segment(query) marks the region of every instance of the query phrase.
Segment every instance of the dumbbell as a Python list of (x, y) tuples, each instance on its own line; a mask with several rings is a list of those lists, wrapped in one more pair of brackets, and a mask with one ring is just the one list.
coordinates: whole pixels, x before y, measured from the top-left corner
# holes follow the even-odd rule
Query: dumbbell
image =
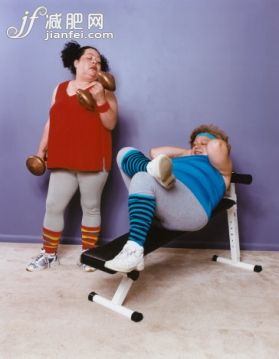
[(34, 155), (27, 157), (26, 164), (27, 168), (32, 174), (36, 176), (40, 176), (44, 174), (46, 170), (46, 166), (45, 162), (41, 157)]
[[(77, 89), (76, 93), (77, 97), (80, 104), (88, 110), (91, 111), (95, 111), (96, 107), (96, 103), (94, 99), (88, 90)], [(111, 74), (107, 72), (103, 72), (99, 71), (98, 74), (97, 81), (98, 81), (102, 84), (104, 88), (110, 91), (115, 91), (116, 87), (115, 80), (112, 74)]]

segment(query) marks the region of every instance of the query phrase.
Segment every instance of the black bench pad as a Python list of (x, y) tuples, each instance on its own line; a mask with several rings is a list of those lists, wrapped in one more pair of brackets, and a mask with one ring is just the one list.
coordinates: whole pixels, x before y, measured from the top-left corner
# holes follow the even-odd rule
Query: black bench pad
[[(115, 257), (121, 250), (127, 241), (129, 232), (118, 237), (112, 241), (99, 247), (93, 248), (95, 249), (90, 249), (82, 253), (81, 258), (81, 263), (99, 269), (108, 273), (115, 273), (115, 271), (109, 269), (104, 267), (105, 262)], [(186, 232), (176, 231), (171, 231), (161, 228), (153, 226), (150, 231), (144, 247), (144, 256), (151, 252), (169, 242), (183, 235)]]
[[(101, 270), (112, 274), (116, 272), (105, 267), (104, 266), (105, 262), (115, 257), (121, 250), (127, 241), (129, 232), (118, 237), (112, 241), (94, 249), (90, 249), (82, 253), (81, 258), (81, 263)], [(145, 255), (170, 242), (175, 239), (176, 240), (178, 239), (186, 233), (182, 231), (174, 231), (165, 229), (154, 225), (152, 226), (144, 246), (144, 255)], [(232, 200), (224, 198), (215, 210), (214, 214), (221, 212), (231, 207), (236, 203)]]

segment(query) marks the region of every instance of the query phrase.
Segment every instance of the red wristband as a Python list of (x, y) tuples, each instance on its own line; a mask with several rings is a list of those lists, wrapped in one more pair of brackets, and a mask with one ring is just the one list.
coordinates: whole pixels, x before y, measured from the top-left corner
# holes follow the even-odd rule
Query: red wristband
[(103, 113), (108, 111), (110, 108), (110, 106), (108, 102), (106, 101), (103, 105), (97, 106), (97, 110), (99, 113)]

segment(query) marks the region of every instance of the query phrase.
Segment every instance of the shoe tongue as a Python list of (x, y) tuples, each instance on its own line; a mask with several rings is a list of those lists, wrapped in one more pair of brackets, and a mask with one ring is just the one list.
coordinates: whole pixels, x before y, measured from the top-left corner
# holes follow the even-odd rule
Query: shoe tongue
[(138, 243), (134, 241), (130, 240), (126, 243), (126, 245), (127, 247), (133, 249), (138, 249), (140, 247)]
[(127, 247), (125, 249), (126, 253), (131, 254), (135, 253), (136, 252), (135, 248)]

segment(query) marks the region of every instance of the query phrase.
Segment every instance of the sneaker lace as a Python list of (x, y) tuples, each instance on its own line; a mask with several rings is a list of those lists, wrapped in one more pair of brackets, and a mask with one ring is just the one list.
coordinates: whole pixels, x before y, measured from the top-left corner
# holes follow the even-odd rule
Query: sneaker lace
[(139, 251), (138, 251), (134, 248), (124, 247), (121, 252), (121, 254), (122, 254), (128, 257), (132, 255), (138, 256), (140, 255)]
[(42, 257), (46, 257), (45, 253), (42, 253), (42, 252), (38, 254), (34, 261), (35, 263), (39, 261)]
[(52, 261), (51, 259), (55, 260), (55, 255), (51, 256), (50, 256), (43, 252), (41, 252), (36, 258), (34, 262), (37, 264), (39, 261), (39, 260), (43, 258), (46, 263), (49, 268)]

